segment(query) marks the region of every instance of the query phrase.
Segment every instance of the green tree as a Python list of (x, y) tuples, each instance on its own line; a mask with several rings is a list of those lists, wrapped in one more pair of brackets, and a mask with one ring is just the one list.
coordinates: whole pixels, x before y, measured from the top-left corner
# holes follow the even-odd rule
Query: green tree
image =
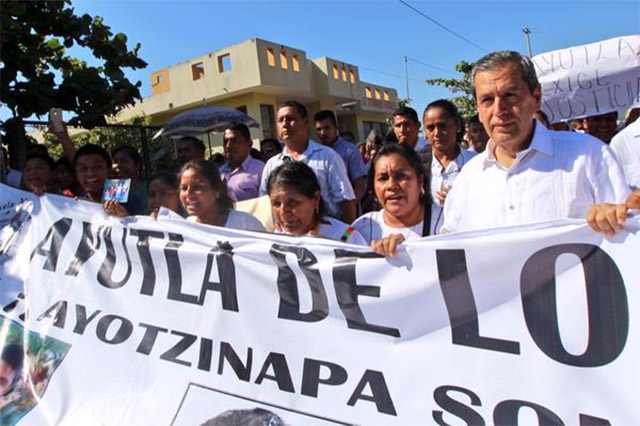
[(455, 66), (456, 71), (464, 75), (459, 79), (439, 78), (425, 80), (428, 85), (437, 85), (446, 87), (451, 92), (458, 95), (450, 99), (456, 106), (463, 117), (468, 119), (477, 113), (477, 105), (473, 96), (472, 73), (475, 62), (470, 63), (463, 60)]
[[(87, 14), (76, 16), (70, 0), (56, 1), (10, 1), (2, 1), (2, 12), (0, 16), (1, 45), (0, 50), (0, 96), (4, 105), (12, 111), (12, 121), (18, 122), (16, 128), (20, 128), (21, 119), (34, 115), (42, 116), (55, 106), (76, 115), (69, 122), (89, 128), (105, 123), (105, 116), (111, 116), (141, 97), (139, 92), (140, 82), (132, 83), (125, 76), (123, 69), (140, 69), (146, 67), (147, 63), (138, 57), (139, 44), (128, 50), (126, 34), (119, 33), (114, 35), (100, 16), (92, 17)], [(19, 131), (14, 135), (6, 134), (11, 154), (23, 157), (25, 141)], [(96, 58), (96, 65), (91, 65), (67, 54), (72, 47), (86, 49)], [(14, 158), (12, 162), (14, 167), (22, 163)]]

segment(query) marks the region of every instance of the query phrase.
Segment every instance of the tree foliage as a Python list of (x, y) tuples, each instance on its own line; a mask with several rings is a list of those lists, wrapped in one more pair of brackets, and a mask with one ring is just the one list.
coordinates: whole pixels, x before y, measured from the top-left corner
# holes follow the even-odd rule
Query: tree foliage
[[(92, 17), (87, 14), (76, 16), (70, 0), (58, 1), (2, 1), (2, 11), (0, 15), (1, 47), (0, 94), (3, 104), (11, 110), (14, 117), (25, 118), (34, 115), (45, 115), (53, 106), (76, 114), (70, 123), (80, 123), (87, 128), (105, 123), (105, 116), (114, 115), (124, 107), (140, 98), (140, 82), (132, 83), (126, 78), (123, 69), (140, 69), (148, 65), (138, 56), (139, 44), (128, 50), (126, 34), (113, 34), (101, 17)], [(95, 66), (69, 55), (69, 49), (74, 47), (87, 49), (101, 63)]]
[(462, 61), (455, 66), (456, 71), (464, 75), (459, 79), (439, 78), (426, 80), (427, 84), (432, 85), (444, 86), (451, 92), (458, 95), (450, 99), (456, 106), (463, 117), (468, 119), (477, 113), (477, 105), (473, 96), (472, 73), (475, 62), (470, 62)]

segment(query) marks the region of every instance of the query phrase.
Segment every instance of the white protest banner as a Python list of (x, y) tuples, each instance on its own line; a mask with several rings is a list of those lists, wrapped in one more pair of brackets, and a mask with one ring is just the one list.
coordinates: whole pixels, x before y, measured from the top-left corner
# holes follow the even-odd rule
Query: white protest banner
[(590, 44), (545, 53), (532, 57), (542, 89), (542, 108), (551, 123), (627, 109), (640, 106), (640, 35), (628, 35)]
[(156, 425), (247, 424), (249, 416), (273, 425), (383, 424), (634, 424), (640, 417), (637, 396), (640, 392), (640, 333), (637, 323), (640, 301), (638, 257), (640, 250), (640, 219), (633, 217), (615, 238), (605, 239), (577, 221), (428, 238), (404, 244), (395, 258), (382, 258), (363, 248), (310, 237), (298, 238), (214, 228), (170, 218), (156, 222), (147, 218), (107, 219), (96, 205), (49, 195), (34, 201), (29, 233), (18, 245), (28, 247), (28, 256), (18, 249), (3, 261), (2, 274), (13, 261), (29, 269), (25, 302), (2, 307), (0, 347), (25, 348), (27, 355), (22, 377), (0, 398), (2, 424), (39, 425)]

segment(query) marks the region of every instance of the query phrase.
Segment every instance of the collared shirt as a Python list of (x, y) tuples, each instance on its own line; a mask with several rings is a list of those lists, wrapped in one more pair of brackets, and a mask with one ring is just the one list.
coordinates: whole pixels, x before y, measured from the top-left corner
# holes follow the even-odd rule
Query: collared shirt
[[(339, 205), (343, 201), (355, 199), (354, 191), (348, 177), (346, 167), (339, 154), (332, 149), (319, 144), (309, 139), (307, 148), (299, 157), (299, 161), (303, 162), (313, 169), (318, 179), (321, 189), (321, 193), (329, 215), (335, 217), (339, 217), (341, 213)], [(260, 195), (267, 195), (267, 181), (270, 174), (274, 169), (284, 163), (286, 156), (292, 160), (294, 159), (285, 145), (283, 152), (269, 159), (264, 168), (260, 188)]]
[(438, 201), (437, 192), (441, 191), (446, 187), (453, 186), (453, 183), (464, 166), (477, 154), (459, 147), (459, 154), (444, 168), (434, 154), (432, 158), (431, 171), (430, 191), (433, 202), (432, 209), (432, 221), (434, 224), (433, 233), (438, 234), (443, 223), (444, 219), (443, 205)]
[(418, 138), (418, 139), (415, 146), (414, 145), (414, 150), (417, 152), (426, 147), (431, 143), (426, 140), (426, 139), (419, 137)]
[(616, 155), (618, 160), (623, 168), (624, 174), (628, 185), (634, 189), (640, 189), (640, 119), (637, 119), (612, 138), (610, 146)]
[(331, 146), (340, 156), (346, 165), (348, 176), (352, 185), (354, 184), (356, 180), (367, 175), (367, 169), (364, 164), (359, 150), (355, 145), (339, 137)]
[(569, 218), (585, 218), (590, 205), (604, 203), (624, 203), (630, 192), (625, 182), (622, 170), (613, 153), (609, 147), (593, 137), (575, 132), (551, 131), (536, 123), (533, 137), (530, 146), (516, 155), (515, 162), (508, 168), (499, 163), (494, 155), (495, 143), (490, 139), (486, 151), (472, 159), (461, 171), (445, 202), (444, 211), (445, 218), (442, 232), (453, 232), (532, 223)]
[(236, 169), (232, 171), (229, 162), (225, 163), (220, 169), (221, 177), (226, 183), (230, 194), (236, 201), (240, 201), (258, 197), (261, 178), (265, 163), (248, 155), (246, 159)]

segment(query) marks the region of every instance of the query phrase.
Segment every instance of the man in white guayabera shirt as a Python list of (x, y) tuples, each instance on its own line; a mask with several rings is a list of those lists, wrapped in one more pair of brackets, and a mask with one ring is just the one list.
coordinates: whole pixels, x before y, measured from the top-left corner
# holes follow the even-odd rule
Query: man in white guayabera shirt
[[(534, 120), (534, 114), (540, 107), (541, 91), (532, 61), (516, 52), (502, 51), (488, 54), (477, 62), (473, 71), (474, 94), (477, 101), (479, 116), (490, 138), (486, 151), (474, 157), (462, 170), (447, 197), (443, 233), (531, 223), (567, 218), (585, 218), (592, 205), (602, 205), (597, 208), (605, 208), (604, 203), (624, 204), (631, 191), (625, 182), (623, 172), (617, 160), (609, 147), (591, 136), (573, 132), (550, 131)], [(622, 219), (608, 214), (599, 230), (608, 233), (606, 222), (612, 220), (611, 229)]]

